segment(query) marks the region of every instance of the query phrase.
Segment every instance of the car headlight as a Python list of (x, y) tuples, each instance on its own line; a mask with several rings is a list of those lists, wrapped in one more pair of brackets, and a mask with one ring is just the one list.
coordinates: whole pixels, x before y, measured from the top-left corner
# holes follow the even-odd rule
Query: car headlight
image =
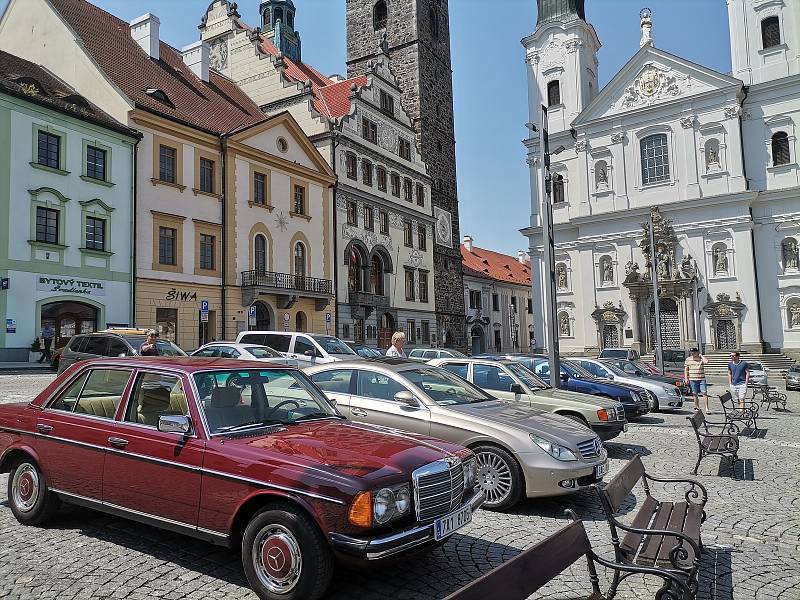
[(411, 498), (409, 488), (406, 484), (395, 488), (383, 488), (375, 493), (373, 499), (373, 517), (376, 524), (384, 524), (395, 518), (401, 517), (409, 511), (411, 503)]
[(637, 393), (638, 392), (632, 391), (629, 392), (631, 398), (634, 402), (638, 402), (640, 399), (640, 398)]
[(534, 443), (554, 458), (564, 461), (576, 461), (577, 459), (574, 453), (570, 449), (565, 447), (532, 433), (531, 432), (530, 437)]
[(464, 484), (465, 489), (473, 488), (477, 482), (477, 463), (474, 457), (463, 462)]

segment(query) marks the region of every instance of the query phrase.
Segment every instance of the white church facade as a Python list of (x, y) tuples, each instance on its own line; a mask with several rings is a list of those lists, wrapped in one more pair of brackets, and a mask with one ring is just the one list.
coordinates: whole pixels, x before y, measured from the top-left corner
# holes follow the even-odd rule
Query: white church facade
[[(627, 346), (645, 353), (653, 351), (655, 339), (654, 297), (650, 258), (654, 255), (664, 348), (683, 348), (702, 343), (707, 351), (735, 349), (800, 353), (800, 176), (796, 127), (800, 124), (800, 4), (787, 0), (728, 0), (733, 74), (722, 74), (657, 48), (653, 43), (651, 14), (641, 11), (642, 47), (601, 91), (597, 85), (599, 39), (585, 17), (583, 0), (539, 0), (539, 17), (535, 32), (524, 40), (529, 78), (530, 124), (540, 123), (541, 105), (547, 106), (550, 150), (564, 145), (564, 150), (551, 156), (551, 173), (564, 177), (553, 184), (551, 196), (555, 227), (555, 281), (561, 352), (578, 354), (592, 353), (604, 347)], [(522, 231), (531, 241), (533, 310), (542, 313), (544, 291), (539, 145), (539, 133), (532, 130), (526, 143), (531, 174), (532, 212), (530, 226)], [(534, 318), (536, 340), (544, 340), (544, 318)], [(656, 248), (651, 248), (648, 230), (652, 216)]]

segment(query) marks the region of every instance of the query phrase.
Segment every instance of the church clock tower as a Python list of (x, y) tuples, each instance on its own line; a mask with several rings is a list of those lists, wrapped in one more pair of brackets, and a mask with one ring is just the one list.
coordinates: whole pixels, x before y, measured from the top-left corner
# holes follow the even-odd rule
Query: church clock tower
[(466, 325), (457, 192), (452, 79), (449, 27), (448, 0), (346, 0), (348, 77), (369, 73), (373, 62), (380, 56), (388, 56), (390, 68), (397, 78), (402, 94), (400, 100), (404, 109), (411, 118), (417, 134), (416, 146), (428, 166), (433, 185), (431, 198), (436, 226), (434, 234), (434, 285), (438, 325), (436, 334), (439, 345), (466, 348)]

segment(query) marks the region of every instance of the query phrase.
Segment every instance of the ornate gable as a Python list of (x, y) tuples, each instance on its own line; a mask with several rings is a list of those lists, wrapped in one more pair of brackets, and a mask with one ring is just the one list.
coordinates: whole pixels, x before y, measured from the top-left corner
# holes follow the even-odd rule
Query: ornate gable
[(644, 46), (627, 63), (575, 120), (574, 125), (579, 126), (589, 122), (622, 115), (628, 112), (665, 104), (681, 99), (716, 92), (739, 91), (743, 85), (741, 81), (706, 68), (651, 46)]

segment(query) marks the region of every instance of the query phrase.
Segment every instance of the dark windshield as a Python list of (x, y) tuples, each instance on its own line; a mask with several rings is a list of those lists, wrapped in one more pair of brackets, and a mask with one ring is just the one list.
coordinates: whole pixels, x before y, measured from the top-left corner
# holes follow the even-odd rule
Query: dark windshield
[(514, 362), (506, 365), (508, 369), (520, 379), (530, 388), (535, 391), (536, 390), (545, 389), (549, 386), (521, 363)]
[(484, 391), (453, 374), (443, 369), (414, 369), (403, 371), (402, 375), (416, 387), (426, 393), (434, 401), (441, 406), (468, 404), (496, 399)]
[(246, 347), (245, 349), (256, 358), (282, 358), (281, 354), (269, 347), (265, 346), (255, 346), (251, 347)]
[(624, 371), (615, 365), (603, 360), (602, 365), (616, 375), (625, 377), (626, 373)]
[(589, 372), (585, 369), (577, 364), (571, 361), (561, 361), (561, 368), (568, 374), (572, 377), (583, 378), (593, 378), (594, 376)]
[[(167, 340), (162, 340), (158, 339), (156, 343), (158, 349), (161, 356), (167, 356), (171, 357), (176, 356), (186, 356), (187, 354), (180, 348), (178, 346)], [(123, 336), (124, 338), (134, 349), (138, 353), (141, 346), (146, 340), (146, 336)]]
[(329, 354), (344, 354), (355, 355), (355, 353), (347, 344), (335, 337), (331, 336), (313, 335), (315, 336), (310, 336)]
[(628, 354), (628, 351), (624, 349), (613, 350), (611, 349), (604, 349), (601, 353), (602, 358), (627, 358)]
[(196, 373), (194, 377), (200, 400), (199, 404), (205, 414), (211, 433), (221, 433), (277, 424), (289, 425), (313, 419), (340, 418), (338, 414), (320, 391), (299, 371), (270, 369), (272, 370), (219, 370)]

